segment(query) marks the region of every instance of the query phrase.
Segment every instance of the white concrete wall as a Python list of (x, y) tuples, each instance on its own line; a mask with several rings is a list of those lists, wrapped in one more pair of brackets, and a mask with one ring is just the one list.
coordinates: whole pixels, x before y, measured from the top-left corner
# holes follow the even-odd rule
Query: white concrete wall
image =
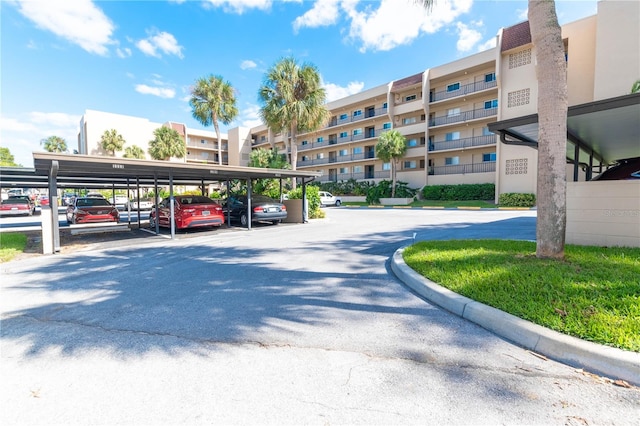
[(567, 182), (567, 216), (566, 243), (570, 244), (604, 246), (617, 246), (640, 247), (640, 181), (626, 180), (611, 181)]

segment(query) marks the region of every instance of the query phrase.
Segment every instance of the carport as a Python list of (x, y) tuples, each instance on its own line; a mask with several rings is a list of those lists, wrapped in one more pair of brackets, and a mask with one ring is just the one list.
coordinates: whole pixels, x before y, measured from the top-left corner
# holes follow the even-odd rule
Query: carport
[[(280, 179), (281, 188), (283, 179), (299, 179), (302, 186), (303, 200), (306, 194), (306, 184), (320, 176), (320, 172), (299, 171), (218, 165), (155, 161), (108, 157), (40, 152), (34, 152), (34, 169), (32, 173), (23, 173), (19, 179), (26, 183), (30, 175), (32, 182), (40, 186), (46, 182), (50, 198), (50, 208), (42, 210), (43, 251), (47, 254), (60, 252), (60, 236), (58, 222), (58, 188), (95, 188), (126, 189), (137, 188), (138, 198), (140, 186), (153, 186), (157, 195), (159, 186), (169, 186), (171, 205), (171, 219), (174, 215), (173, 190), (175, 185), (199, 186), (204, 191), (205, 186), (212, 183), (227, 183), (227, 189), (232, 179), (246, 180), (247, 185), (249, 219), (251, 214), (251, 180), (269, 178)], [(176, 238), (172, 219), (171, 228), (171, 239)], [(301, 221), (305, 222), (306, 212), (303, 207)], [(251, 229), (251, 219), (247, 228)], [(155, 233), (159, 233), (158, 224)]]

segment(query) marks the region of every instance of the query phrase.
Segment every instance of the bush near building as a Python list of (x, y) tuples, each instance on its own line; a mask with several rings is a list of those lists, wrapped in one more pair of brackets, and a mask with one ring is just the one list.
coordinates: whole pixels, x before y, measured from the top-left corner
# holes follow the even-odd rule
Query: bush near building
[(499, 195), (499, 205), (502, 207), (533, 207), (536, 203), (536, 199), (535, 194), (527, 193), (504, 193)]
[(449, 185), (439, 185), (425, 186), (422, 190), (423, 199), (430, 200), (457, 201), (474, 200), (493, 200), (495, 196), (495, 184), (491, 183), (487, 183), (485, 184), (471, 184)]

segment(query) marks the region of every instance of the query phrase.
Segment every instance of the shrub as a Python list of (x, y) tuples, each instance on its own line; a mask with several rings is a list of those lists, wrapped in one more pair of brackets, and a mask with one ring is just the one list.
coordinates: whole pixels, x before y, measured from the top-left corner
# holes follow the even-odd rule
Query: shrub
[[(308, 215), (310, 219), (317, 218), (324, 218), (324, 213), (320, 207), (320, 203), (319, 188), (314, 185), (307, 185), (306, 190), (306, 194), (308, 205)], [(297, 187), (296, 189), (288, 192), (289, 199), (302, 199), (302, 187)]]
[(531, 207), (535, 206), (536, 200), (535, 194), (527, 193), (504, 193), (499, 195), (499, 205), (505, 207)]
[[(380, 204), (380, 198), (390, 198), (392, 193), (392, 182), (387, 180), (382, 180), (376, 185), (370, 187), (367, 192), (366, 201), (369, 204)], [(413, 198), (418, 190), (408, 187), (408, 183), (399, 181), (400, 182), (396, 182), (396, 191), (395, 196), (398, 198)]]
[(422, 192), (423, 198), (429, 200), (459, 201), (474, 200), (493, 200), (495, 196), (495, 184), (491, 183), (484, 184), (471, 184), (449, 185), (436, 185), (423, 187)]
[(362, 196), (367, 194), (369, 188), (375, 186), (372, 182), (366, 181), (357, 181), (354, 179), (348, 179), (350, 180), (335, 182), (314, 182), (309, 185), (318, 186), (321, 190), (329, 192), (335, 195), (343, 195)]

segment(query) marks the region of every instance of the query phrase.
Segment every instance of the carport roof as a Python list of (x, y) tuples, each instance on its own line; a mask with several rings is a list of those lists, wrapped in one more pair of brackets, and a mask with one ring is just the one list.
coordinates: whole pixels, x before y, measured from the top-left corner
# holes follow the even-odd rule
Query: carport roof
[[(567, 123), (568, 139), (578, 144), (585, 150), (591, 150), (609, 164), (619, 159), (640, 157), (640, 93), (627, 95), (573, 106), (568, 108)], [(490, 131), (501, 134), (507, 142), (520, 143), (537, 147), (538, 131), (538, 114), (534, 114), (526, 116), (495, 122), (488, 125)], [(573, 157), (573, 153), (568, 150), (568, 157)]]
[(229, 179), (288, 178), (302, 178), (307, 181), (312, 180), (320, 176), (321, 172), (246, 167), (206, 164), (198, 164), (164, 161), (156, 161), (109, 157), (39, 152), (33, 152), (35, 175), (48, 176), (52, 168), (56, 167), (55, 175), (59, 178), (71, 178), (79, 182), (97, 182), (105, 180), (109, 182), (124, 182), (128, 179), (138, 179), (144, 183), (152, 183), (156, 178), (160, 181), (166, 181), (171, 177), (176, 183), (189, 184), (200, 184), (201, 182), (222, 181)]

